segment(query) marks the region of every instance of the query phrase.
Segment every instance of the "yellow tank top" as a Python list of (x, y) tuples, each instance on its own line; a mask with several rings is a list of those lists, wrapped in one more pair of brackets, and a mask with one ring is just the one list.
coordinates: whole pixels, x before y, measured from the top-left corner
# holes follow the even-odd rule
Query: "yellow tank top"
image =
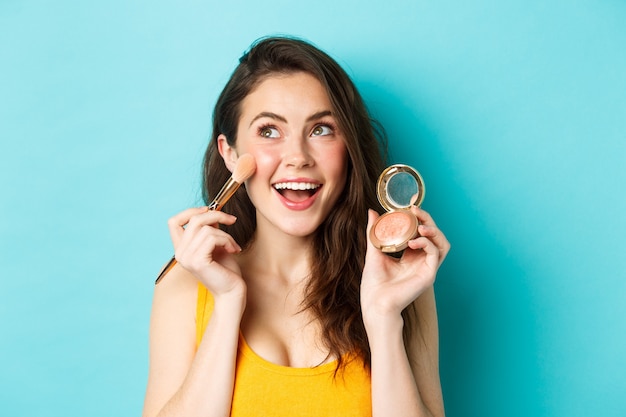
[[(355, 416), (371, 416), (371, 384), (369, 375), (359, 360), (352, 360), (347, 356), (345, 369), (335, 377), (336, 361), (311, 368), (295, 368), (277, 365), (263, 359), (250, 349), (244, 338), (240, 335), (236, 366), (235, 383), (232, 404), (231, 417), (252, 416), (292, 417)], [(198, 292), (196, 339), (198, 347), (211, 315), (213, 307), (213, 297), (204, 286), (199, 285)]]

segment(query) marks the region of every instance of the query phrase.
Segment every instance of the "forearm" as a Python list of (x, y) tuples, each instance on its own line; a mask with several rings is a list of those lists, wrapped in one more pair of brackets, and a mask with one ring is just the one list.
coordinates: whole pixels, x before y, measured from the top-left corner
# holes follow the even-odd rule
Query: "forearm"
[(403, 341), (402, 329), (403, 321), (399, 315), (396, 317), (380, 316), (373, 318), (366, 319), (366, 327), (371, 349), (371, 367), (372, 403), (373, 417), (383, 417), (387, 416), (400, 417), (432, 417), (433, 415), (426, 406), (420, 394)]
[(229, 416), (231, 407), (240, 323), (243, 310), (243, 302), (239, 303), (235, 300), (221, 300), (216, 298), (213, 312), (186, 378), (177, 392), (163, 408), (157, 417), (194, 416)]

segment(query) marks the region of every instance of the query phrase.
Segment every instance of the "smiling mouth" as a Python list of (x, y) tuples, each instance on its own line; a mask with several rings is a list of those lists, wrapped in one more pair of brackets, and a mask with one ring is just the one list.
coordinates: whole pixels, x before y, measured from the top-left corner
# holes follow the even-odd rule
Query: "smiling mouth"
[(295, 202), (300, 202), (304, 201), (317, 193), (322, 186), (321, 184), (301, 182), (283, 182), (272, 185), (285, 199)]

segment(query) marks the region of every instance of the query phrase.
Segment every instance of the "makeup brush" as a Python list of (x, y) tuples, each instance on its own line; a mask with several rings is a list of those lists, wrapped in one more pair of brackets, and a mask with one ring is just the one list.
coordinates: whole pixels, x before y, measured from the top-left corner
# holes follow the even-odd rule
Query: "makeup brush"
[[(208, 211), (219, 211), (235, 193), (240, 186), (242, 184), (253, 175), (256, 169), (256, 163), (254, 157), (249, 154), (243, 154), (238, 159), (232, 174), (213, 200), (208, 206)], [(175, 257), (173, 257), (163, 269), (155, 281), (155, 285), (159, 283), (162, 278), (171, 270), (173, 266), (177, 263)]]

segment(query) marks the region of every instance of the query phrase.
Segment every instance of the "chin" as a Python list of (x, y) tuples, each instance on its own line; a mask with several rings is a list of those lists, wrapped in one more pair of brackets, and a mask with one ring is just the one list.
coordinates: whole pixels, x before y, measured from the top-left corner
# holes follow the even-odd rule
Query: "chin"
[(318, 229), (321, 224), (317, 222), (313, 223), (309, 221), (304, 222), (298, 221), (288, 224), (284, 224), (279, 227), (285, 233), (291, 236), (296, 237), (304, 238), (312, 236)]

